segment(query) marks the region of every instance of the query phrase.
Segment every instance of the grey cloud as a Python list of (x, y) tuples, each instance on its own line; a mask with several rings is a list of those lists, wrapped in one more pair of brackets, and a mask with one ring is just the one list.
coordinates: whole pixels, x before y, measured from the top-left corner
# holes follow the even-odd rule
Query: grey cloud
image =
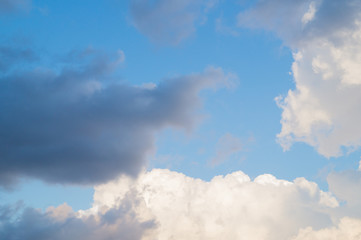
[(169, 44), (177, 44), (195, 32), (196, 26), (200, 24), (206, 20), (206, 12), (217, 3), (217, 0), (157, 0), (153, 1), (147, 0), (132, 0), (130, 7), (133, 23), (137, 29), (151, 39), (151, 41)]
[(348, 171), (337, 172), (333, 172), (328, 175), (327, 180), (329, 187), (330, 191), (332, 191), (338, 199), (339, 199), (348, 203), (344, 207), (344, 211), (347, 212), (350, 216), (357, 217), (361, 218), (361, 195), (360, 191), (361, 183), (361, 171), (347, 170)]
[[(65, 204), (56, 208), (52, 207), (45, 212), (32, 208), (26, 208), (21, 214), (20, 210), (17, 210), (18, 217), (15, 219), (0, 219), (0, 235), (1, 239), (14, 240), (21, 240), (25, 239), (30, 240), (66, 240), (70, 239), (107, 240), (115, 240), (119, 239), (126, 240), (139, 240), (155, 227), (155, 223), (151, 220), (142, 221), (136, 218), (136, 214), (132, 211), (132, 206), (128, 204), (124, 204), (119, 207), (110, 209), (100, 213), (92, 214), (85, 216), (81, 216), (77, 213), (73, 212), (71, 208)], [(6, 209), (10, 206), (3, 206), (2, 208)], [(113, 215), (110, 222), (109, 215)], [(60, 214), (64, 216), (59, 217)]]
[(28, 9), (31, 5), (31, 0), (0, 0), (0, 13), (13, 12), (13, 11), (24, 10)]
[[(270, 1), (268, 0), (259, 0), (253, 7), (241, 12), (238, 17), (238, 21), (239, 25), (254, 28), (264, 28), (268, 30), (273, 31), (287, 43), (293, 47), (298, 46), (311, 39), (323, 37), (335, 38), (334, 33), (340, 31), (353, 29), (357, 27), (356, 18), (360, 17), (361, 2), (357, 0), (348, 0), (344, 1), (332, 0), (299, 0), (295, 1), (279, 0)], [(314, 16), (309, 22), (305, 23), (302, 20), (305, 15), (312, 7), (315, 9)]]
[(55, 183), (93, 184), (107, 181), (123, 173), (135, 176), (145, 165), (147, 155), (154, 150), (154, 135), (162, 129), (169, 126), (190, 129), (197, 120), (195, 110), (200, 106), (199, 91), (208, 87), (215, 87), (220, 84), (226, 84), (228, 76), (219, 68), (209, 68), (203, 73), (167, 79), (154, 88), (134, 86), (106, 81), (118, 63), (101, 55), (93, 53), (83, 59), (85, 53), (71, 55), (85, 64), (74, 64), (75, 59), (68, 64), (61, 63), (61, 70), (37, 69), (31, 71), (8, 74), (0, 78), (0, 157), (0, 185), (9, 186), (20, 177), (32, 177)]
[(7, 72), (13, 67), (22, 63), (31, 62), (36, 61), (37, 57), (36, 53), (31, 49), (27, 48), (20, 48), (16, 46), (0, 46), (0, 73)]
[[(238, 22), (240, 26), (250, 27), (255, 28), (266, 28), (267, 30), (276, 31), (279, 35), (288, 34), (293, 36), (295, 31), (300, 25), (301, 19), (303, 15), (307, 10), (309, 4), (312, 0), (301, 0), (296, 1), (278, 0), (273, 1), (265, 0), (260, 0), (251, 8), (241, 12), (238, 16)], [(290, 31), (293, 33), (288, 33)]]

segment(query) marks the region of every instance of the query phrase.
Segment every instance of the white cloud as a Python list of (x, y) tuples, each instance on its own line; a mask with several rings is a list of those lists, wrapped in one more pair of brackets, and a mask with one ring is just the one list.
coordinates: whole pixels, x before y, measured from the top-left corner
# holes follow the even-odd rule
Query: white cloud
[(343, 154), (342, 147), (349, 151), (356, 150), (361, 144), (361, 130), (358, 126), (361, 121), (361, 113), (360, 109), (361, 97), (361, 68), (358, 66), (361, 61), (361, 25), (358, 23), (358, 29), (346, 32), (340, 32), (337, 37), (337, 42), (330, 39), (322, 38), (314, 40), (300, 49), (294, 57), (295, 61), (292, 68), (296, 86), (296, 90), (290, 90), (285, 98), (278, 98), (278, 104), (283, 109), (282, 120), (282, 130), (278, 137), (282, 146), (286, 149), (294, 142), (299, 141), (307, 143), (316, 148), (319, 153), (327, 157), (335, 156), (339, 156)]
[(307, 12), (303, 15), (302, 20), (301, 20), (303, 25), (307, 24), (308, 23), (314, 19), (316, 11), (316, 6), (315, 2), (311, 2), (309, 5), (309, 8)]
[(300, 178), (292, 182), (277, 179), (270, 175), (261, 175), (253, 181), (245, 174), (241, 172), (235, 172), (226, 176), (218, 176), (208, 182), (188, 177), (182, 174), (165, 170), (155, 169), (142, 175), (136, 180), (125, 178), (95, 187), (94, 204), (91, 211), (97, 211), (97, 209), (118, 207), (120, 202), (127, 198), (131, 192), (138, 197), (138, 201), (146, 203), (135, 210), (139, 218), (145, 220), (151, 216), (157, 224), (156, 239), (162, 240), (175, 239), (179, 240), (186, 239), (229, 239), (276, 240), (289, 238), (297, 233), (299, 229), (311, 225), (318, 228), (327, 226), (332, 222), (326, 212), (338, 206), (337, 200), (330, 195), (319, 190), (316, 184)]
[(278, 136), (278, 140), (286, 151), (295, 142), (304, 142), (316, 148), (319, 153), (327, 157), (333, 157), (342, 155), (346, 152), (353, 151), (361, 146), (361, 130), (359, 126), (361, 119), (360, 105), (361, 101), (361, 2), (352, 0), (348, 1), (314, 1), (308, 0), (296, 1), (279, 0), (275, 1), (260, 1), (252, 8), (239, 14), (239, 24), (243, 26), (264, 28), (273, 31), (289, 45), (294, 53), (294, 62), (292, 66), (292, 70), (296, 86), (294, 90), (289, 90), (287, 96), (277, 98), (277, 103), (283, 110), (281, 123), (282, 129)]

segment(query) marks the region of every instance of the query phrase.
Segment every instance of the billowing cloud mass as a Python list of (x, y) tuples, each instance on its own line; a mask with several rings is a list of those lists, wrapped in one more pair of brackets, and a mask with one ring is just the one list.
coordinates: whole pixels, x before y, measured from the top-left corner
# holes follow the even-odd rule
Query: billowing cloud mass
[(124, 53), (119, 51), (119, 57), (114, 60), (93, 50), (77, 51), (70, 54), (53, 69), (45, 68), (6, 72), (0, 75), (0, 140), (0, 185), (9, 185), (19, 177), (27, 176), (41, 179), (50, 182), (85, 184), (100, 183), (114, 178), (121, 173), (126, 173), (134, 176), (145, 166), (146, 156), (154, 150), (154, 134), (166, 127), (174, 127), (190, 129), (199, 118), (195, 115), (195, 111), (200, 106), (199, 91), (205, 88), (226, 85), (231, 75), (227, 75), (219, 68), (208, 67), (203, 73), (197, 73), (164, 80), (158, 85), (146, 86), (133, 86), (108, 80), (111, 73), (120, 62), (124, 61)]
[[(217, 176), (208, 182), (198, 179), (188, 177), (180, 173), (159, 169), (143, 173), (136, 179), (124, 176), (111, 182), (95, 187), (93, 206), (89, 209), (75, 212), (68, 206), (64, 204), (56, 208), (52, 207), (48, 208), (46, 212), (30, 209), (25, 210), (19, 218), (11, 220), (5, 217), (0, 218), (0, 233), (12, 239), (47, 239), (48, 235), (55, 239), (155, 239), (163, 240), (174, 239), (181, 240), (236, 239), (265, 240), (294, 239), (301, 240), (320, 239), (355, 240), (360, 236), (360, 222), (361, 214), (350, 217), (339, 212), (349, 207), (347, 202), (341, 206), (334, 196), (328, 192), (321, 191), (316, 184), (303, 178), (297, 178), (293, 182), (277, 179), (270, 174), (261, 175), (252, 180), (242, 172), (236, 172), (223, 176)], [(0, 216), (11, 213), (11, 211), (4, 212)]]
[(31, 4), (31, 0), (0, 0), (0, 13), (13, 12), (13, 11), (22, 10), (29, 8)]
[[(282, 129), (277, 138), (286, 151), (295, 142), (304, 142), (316, 148), (319, 153), (327, 157), (339, 156), (346, 152), (353, 151), (361, 146), (361, 130), (358, 126), (361, 121), (360, 103), (361, 99), (361, 1), (336, 1), (330, 0), (326, 1), (293, 1), (279, 0), (277, 1), (260, 1), (254, 8), (239, 15), (239, 23), (244, 26), (262, 27), (276, 32), (294, 51), (294, 62), (292, 66), (292, 71), (296, 86), (294, 90), (290, 90), (286, 96), (277, 98), (278, 105), (283, 109), (282, 118)], [(254, 20), (256, 24), (250, 24)]]
[(132, 0), (130, 5), (131, 7), (131, 14), (133, 23), (137, 29), (151, 39), (151, 41), (169, 44), (177, 44), (195, 32), (196, 26), (203, 23), (206, 19), (206, 12), (218, 2), (218, 0), (157, 0), (153, 1), (149, 0)]
[[(182, 174), (165, 170), (154, 169), (150, 172), (144, 174), (136, 181), (122, 178), (115, 182), (96, 187), (94, 197), (94, 209), (100, 208), (105, 205), (109, 207), (118, 205), (119, 200), (127, 196), (129, 189), (133, 189), (144, 202), (147, 210), (149, 210), (157, 224), (157, 239), (268, 239), (285, 239), (295, 234), (300, 227), (313, 226), (324, 227), (331, 223), (326, 211), (338, 206), (337, 200), (327, 193), (320, 191), (316, 184), (300, 178), (292, 182), (277, 179), (271, 175), (259, 175), (253, 182), (244, 172), (235, 172), (224, 177), (219, 175), (208, 182), (188, 177)], [(143, 209), (138, 213), (143, 216)]]

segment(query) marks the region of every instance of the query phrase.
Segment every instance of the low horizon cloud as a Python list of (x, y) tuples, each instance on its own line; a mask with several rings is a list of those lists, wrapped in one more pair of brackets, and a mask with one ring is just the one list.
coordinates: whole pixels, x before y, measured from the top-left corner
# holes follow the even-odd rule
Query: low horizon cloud
[[(327, 179), (336, 194), (320, 190), (316, 183), (308, 181), (304, 178), (298, 178), (291, 182), (277, 178), (269, 174), (260, 175), (253, 180), (241, 171), (231, 173), (224, 176), (217, 176), (208, 182), (166, 169), (155, 169), (141, 173), (137, 179), (123, 176), (113, 181), (95, 187), (92, 208), (75, 212), (65, 203), (57, 207), (49, 207), (45, 212), (27, 207), (22, 213), (14, 207), (7, 206), (0, 208), (0, 234), (10, 240), (31, 239), (44, 240), (49, 238), (58, 240), (73, 239), (121, 239), (144, 240), (157, 239), (162, 240), (175, 239), (179, 240), (198, 239), (239, 239), (243, 238), (255, 240), (309, 240), (313, 239), (326, 240), (334, 239), (353, 240), (361, 235), (361, 212), (356, 210), (361, 207), (361, 195), (350, 198), (333, 185), (334, 179)], [(356, 176), (361, 179), (361, 172), (353, 170), (346, 173), (338, 172), (330, 174), (330, 178), (347, 178)], [(337, 181), (344, 190), (349, 185), (347, 181)], [(352, 183), (360, 189), (361, 181)], [(10, 216), (19, 216), (14, 219)], [(339, 201), (345, 201), (342, 205)]]

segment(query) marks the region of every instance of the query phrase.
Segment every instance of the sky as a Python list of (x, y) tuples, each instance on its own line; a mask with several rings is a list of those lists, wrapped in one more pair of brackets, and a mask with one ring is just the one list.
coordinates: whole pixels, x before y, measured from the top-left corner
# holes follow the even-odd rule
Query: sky
[(79, 1), (58, 0), (0, 0), (0, 239), (15, 240), (26, 239), (49, 240), (81, 239), (100, 240), (238, 239), (257, 240), (356, 240), (361, 238), (361, 88), (361, 2), (357, 0), (132, 0)]

